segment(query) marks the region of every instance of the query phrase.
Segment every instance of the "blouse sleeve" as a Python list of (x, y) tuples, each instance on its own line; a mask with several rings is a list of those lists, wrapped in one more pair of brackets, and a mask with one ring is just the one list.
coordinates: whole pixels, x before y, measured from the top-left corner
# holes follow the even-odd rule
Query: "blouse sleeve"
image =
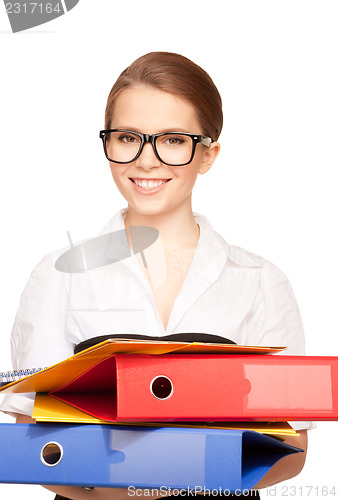
[(288, 346), (284, 354), (289, 354), (301, 355), (305, 354), (305, 345), (303, 327), (299, 309), (290, 284), (285, 275), (276, 267), (271, 264), (262, 267), (260, 279), (262, 319), (260, 328), (258, 332), (258, 339), (259, 344), (263, 345)]
[[(43, 259), (34, 270), (22, 294), (18, 310), (12, 330), (11, 339), (12, 362), (14, 370), (46, 367), (56, 363), (72, 355), (74, 346), (66, 338), (66, 323), (69, 297), (70, 281), (71, 276), (56, 270), (54, 264), (54, 254), (50, 254)], [(30, 394), (7, 395), (2, 402), (0, 409), (8, 413), (20, 413), (28, 415), (32, 415), (34, 395)]]

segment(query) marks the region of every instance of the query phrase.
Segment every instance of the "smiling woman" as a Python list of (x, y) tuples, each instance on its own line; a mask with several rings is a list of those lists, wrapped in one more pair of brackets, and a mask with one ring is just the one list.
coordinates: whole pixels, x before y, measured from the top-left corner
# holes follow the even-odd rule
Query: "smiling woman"
[[(102, 234), (122, 231), (130, 235), (132, 226), (147, 226), (157, 229), (160, 241), (144, 250), (143, 258), (134, 254), (129, 258), (82, 273), (69, 275), (54, 268), (60, 252), (45, 257), (34, 271), (24, 291), (12, 335), (14, 369), (51, 365), (72, 355), (75, 345), (98, 335), (147, 335), (159, 337), (187, 332), (208, 333), (245, 345), (287, 346), (286, 354), (304, 354), (304, 339), (300, 314), (288, 280), (273, 264), (240, 248), (229, 245), (214, 231), (206, 218), (192, 211), (192, 193), (198, 175), (209, 172), (221, 148), (218, 139), (222, 126), (222, 105), (220, 96), (210, 76), (196, 64), (181, 55), (164, 52), (154, 52), (141, 57), (121, 74), (110, 92), (105, 113), (105, 129), (99, 133), (115, 184), (127, 203), (127, 207), (114, 216), (105, 227)], [(285, 458), (275, 465), (257, 487), (264, 487), (292, 477), (300, 472), (305, 460), (304, 453)], [(52, 491), (74, 498), (128, 498), (128, 490), (96, 488), (89, 492), (79, 488), (49, 487)], [(33, 403), (29, 397), (16, 395), (4, 400), (2, 410), (20, 415), (18, 421), (27, 420), (32, 413)], [(292, 444), (306, 449), (306, 429), (311, 428), (311, 422), (292, 423), (300, 435), (292, 438)]]
[(106, 155), (109, 159), (111, 171), (116, 185), (123, 196), (128, 202), (129, 207), (125, 224), (133, 225), (139, 214), (150, 215), (160, 221), (164, 213), (168, 217), (174, 211), (186, 219), (192, 220), (191, 198), (192, 190), (198, 175), (208, 171), (219, 151), (219, 144), (202, 134), (203, 130), (194, 107), (189, 101), (165, 91), (143, 84), (138, 83), (126, 88), (119, 93), (114, 103), (112, 116), (109, 120), (111, 131), (103, 131)]

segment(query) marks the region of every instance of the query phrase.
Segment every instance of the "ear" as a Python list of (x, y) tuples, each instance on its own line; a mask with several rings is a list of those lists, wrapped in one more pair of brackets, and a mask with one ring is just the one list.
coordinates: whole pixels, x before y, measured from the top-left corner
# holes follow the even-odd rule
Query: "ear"
[(211, 167), (216, 159), (220, 151), (220, 143), (216, 141), (211, 143), (210, 143), (209, 147), (205, 148), (205, 152), (200, 166), (199, 173), (202, 174), (206, 173)]

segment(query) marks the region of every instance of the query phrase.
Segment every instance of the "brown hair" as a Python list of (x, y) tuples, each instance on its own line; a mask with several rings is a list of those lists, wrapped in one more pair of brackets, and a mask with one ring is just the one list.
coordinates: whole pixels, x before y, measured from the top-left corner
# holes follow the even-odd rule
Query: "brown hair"
[(121, 73), (111, 90), (107, 102), (105, 116), (105, 128), (110, 129), (114, 105), (119, 94), (128, 87), (139, 84), (149, 85), (161, 90), (174, 94), (190, 102), (194, 107), (204, 134), (210, 137), (213, 141), (217, 140), (222, 129), (223, 122), (222, 103), (220, 95), (209, 74), (189, 59), (179, 54), (167, 52), (152, 52), (140, 57)]

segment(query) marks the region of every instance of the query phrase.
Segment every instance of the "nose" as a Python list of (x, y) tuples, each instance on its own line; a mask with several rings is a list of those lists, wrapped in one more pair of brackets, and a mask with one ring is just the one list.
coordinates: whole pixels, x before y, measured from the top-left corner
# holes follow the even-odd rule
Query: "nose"
[(135, 164), (136, 166), (144, 169), (145, 170), (149, 170), (156, 167), (160, 167), (162, 165), (161, 164), (160, 160), (156, 157), (152, 144), (148, 142), (144, 144), (143, 149), (139, 157), (136, 159)]

